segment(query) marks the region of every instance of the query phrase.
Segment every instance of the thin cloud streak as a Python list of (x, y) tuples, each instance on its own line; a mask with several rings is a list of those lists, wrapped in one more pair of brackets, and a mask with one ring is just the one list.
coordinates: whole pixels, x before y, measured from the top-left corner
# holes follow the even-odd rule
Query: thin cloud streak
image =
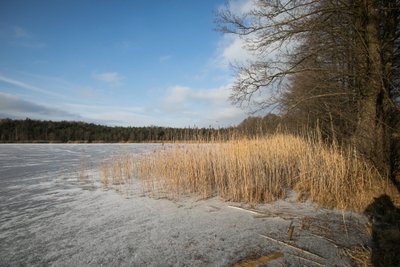
[(109, 83), (117, 83), (124, 79), (123, 78), (119, 73), (115, 72), (105, 72), (103, 73), (96, 73), (92, 75), (93, 78), (97, 80)]
[(12, 79), (1, 74), (0, 75), (0, 82), (2, 82), (10, 84), (14, 86), (32, 91), (37, 92), (48, 95), (65, 98), (66, 97), (62, 95), (54, 92), (43, 89), (24, 82), (13, 79)]

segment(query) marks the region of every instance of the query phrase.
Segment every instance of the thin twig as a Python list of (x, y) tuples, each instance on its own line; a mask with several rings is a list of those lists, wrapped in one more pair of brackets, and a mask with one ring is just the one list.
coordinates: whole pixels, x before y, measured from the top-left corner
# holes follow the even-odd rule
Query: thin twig
[(304, 253), (307, 254), (317, 257), (323, 260), (326, 260), (323, 257), (317, 254), (313, 253), (301, 248), (287, 243), (270, 237), (262, 234), (259, 235), (261, 236), (272, 241), (274, 241), (278, 243), (289, 247), (296, 250)]
[(285, 220), (291, 220), (295, 218), (299, 218), (293, 215), (294, 216), (292, 216), (288, 214), (284, 214), (270, 213), (272, 214), (264, 215), (257, 215), (253, 216), (253, 218), (258, 219), (273, 217), (278, 217)]
[(256, 209), (249, 209), (240, 207), (234, 206), (229, 205), (228, 207), (241, 210), (249, 212), (255, 214), (265, 214), (264, 212), (255, 210)]

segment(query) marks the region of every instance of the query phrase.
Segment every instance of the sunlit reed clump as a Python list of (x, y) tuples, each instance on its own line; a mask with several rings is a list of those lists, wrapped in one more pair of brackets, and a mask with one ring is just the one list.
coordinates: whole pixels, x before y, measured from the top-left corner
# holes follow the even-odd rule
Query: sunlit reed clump
[(113, 157), (109, 162), (105, 160), (101, 162), (100, 167), (100, 181), (104, 188), (113, 188), (119, 191), (129, 191), (132, 183), (133, 173), (135, 172), (133, 156), (129, 154), (123, 154), (125, 155), (117, 156)]
[(110, 176), (109, 169), (110, 169), (109, 164), (107, 161), (102, 161), (100, 165), (100, 181), (105, 188), (107, 188), (108, 187), (110, 183), (109, 176)]
[(177, 145), (172, 148), (145, 155), (139, 158), (134, 168), (142, 182), (145, 190), (158, 193), (169, 193), (174, 197), (178, 197), (183, 194), (198, 194), (205, 198), (218, 195), (228, 200), (250, 202), (255, 203), (272, 201), (286, 196), (288, 192), (295, 190), (302, 199), (310, 199), (326, 207), (357, 210), (363, 210), (376, 197), (383, 193), (395, 196), (395, 190), (388, 180), (380, 176), (373, 166), (365, 162), (351, 149), (342, 149), (335, 145), (327, 145), (321, 142), (316, 138), (304, 138), (283, 134), (277, 134), (269, 137), (254, 139), (244, 139), (215, 144), (195, 144)]

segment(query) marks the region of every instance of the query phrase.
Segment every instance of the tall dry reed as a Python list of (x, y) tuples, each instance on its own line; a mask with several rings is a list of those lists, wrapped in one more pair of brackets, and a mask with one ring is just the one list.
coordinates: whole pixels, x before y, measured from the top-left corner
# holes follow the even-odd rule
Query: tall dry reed
[(79, 181), (82, 182), (87, 182), (88, 178), (89, 180), (88, 167), (88, 159), (86, 157), (82, 156), (81, 156), (79, 164), (80, 164), (79, 169)]
[(119, 191), (123, 191), (127, 192), (131, 189), (132, 183), (133, 174), (135, 173), (135, 168), (133, 156), (129, 154), (125, 154), (118, 156), (114, 156), (110, 161), (103, 160), (100, 164), (100, 181), (104, 188), (113, 188)]
[(314, 138), (302, 138), (291, 135), (277, 134), (269, 137), (256, 139), (245, 139), (216, 144), (197, 144), (177, 145), (170, 149), (160, 151), (140, 157), (133, 168), (142, 181), (144, 188), (154, 192), (169, 193), (175, 196), (194, 193), (199, 194), (205, 198), (217, 195), (232, 201), (259, 202), (266, 202), (285, 197), (290, 190), (296, 190), (301, 198), (309, 198), (326, 207), (345, 209), (362, 210), (378, 196), (384, 193), (392, 196), (396, 196), (396, 191), (388, 180), (380, 176), (372, 166), (361, 159), (350, 149), (342, 149), (335, 145), (326, 145)]

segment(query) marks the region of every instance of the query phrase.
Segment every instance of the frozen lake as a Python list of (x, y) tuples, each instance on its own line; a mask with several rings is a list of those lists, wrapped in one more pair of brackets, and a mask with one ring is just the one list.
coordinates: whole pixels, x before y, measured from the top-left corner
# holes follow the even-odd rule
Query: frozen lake
[[(6, 144), (0, 146), (0, 266), (218, 266), (230, 266), (245, 258), (255, 257), (277, 251), (285, 252), (285, 257), (276, 262), (278, 267), (282, 264), (295, 266), (307, 264), (302, 258), (297, 259), (290, 248), (282, 248), (278, 243), (266, 240), (259, 234), (268, 234), (278, 239), (285, 239), (288, 225), (293, 221), (298, 228), (304, 219), (326, 218), (338, 221), (332, 227), (332, 234), (343, 238), (342, 230), (335, 229), (342, 219), (341, 214), (321, 209), (306, 203), (280, 201), (262, 207), (274, 210), (289, 212), (293, 218), (286, 218), (282, 215), (258, 219), (252, 213), (230, 207), (239, 204), (226, 202), (216, 198), (202, 200), (187, 198), (176, 201), (146, 197), (140, 190), (140, 184), (137, 180), (132, 194), (128, 197), (113, 190), (103, 190), (98, 181), (98, 167), (101, 161), (126, 152), (136, 154), (151, 152), (163, 147), (158, 144)], [(324, 257), (318, 260), (324, 264), (335, 263), (341, 265), (343, 260), (332, 245), (310, 235), (308, 231), (295, 232), (297, 244), (317, 252)], [(83, 158), (88, 168), (89, 178), (85, 183), (79, 179), (80, 163)], [(357, 243), (364, 236), (355, 231), (350, 238), (347, 234), (347, 243)]]
[[(216, 199), (205, 202), (191, 199), (179, 202), (152, 199), (137, 193), (128, 198), (112, 190), (104, 191), (99, 184), (96, 173), (100, 161), (109, 158), (113, 155), (127, 152), (136, 154), (152, 151), (162, 147), (158, 144), (53, 144), (0, 144), (0, 266), (20, 266), (24, 265), (43, 266), (49, 265), (60, 266), (97, 266), (101, 265), (112, 266), (197, 266), (211, 265), (216, 266), (226, 266), (246, 256), (249, 251), (262, 250), (257, 243), (253, 241), (257, 224), (243, 224), (244, 220), (248, 221), (247, 214), (235, 211), (240, 216), (233, 221), (231, 217), (232, 210), (219, 208), (223, 203)], [(80, 162), (83, 157), (87, 161), (91, 183), (82, 183), (79, 179)]]

